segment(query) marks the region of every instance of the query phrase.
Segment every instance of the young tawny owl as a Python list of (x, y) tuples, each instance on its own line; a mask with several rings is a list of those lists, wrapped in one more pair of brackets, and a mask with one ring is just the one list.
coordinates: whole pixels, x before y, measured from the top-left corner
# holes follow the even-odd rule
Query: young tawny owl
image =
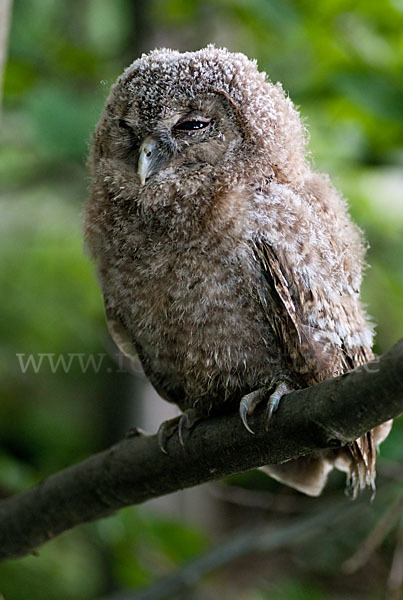
[[(267, 421), (284, 393), (339, 375), (371, 359), (372, 328), (358, 299), (363, 269), (364, 244), (359, 229), (350, 221), (345, 202), (324, 175), (312, 171), (306, 159), (306, 137), (298, 112), (279, 84), (273, 85), (246, 56), (210, 46), (194, 53), (158, 49), (136, 60), (115, 82), (95, 132), (89, 161), (92, 179), (91, 195), (86, 204), (85, 225), (86, 243), (97, 263), (110, 331), (120, 349), (129, 356), (136, 353), (158, 394), (185, 411), (178, 429), (216, 412), (238, 410), (245, 425), (258, 402), (268, 397)], [(386, 437), (390, 424), (384, 424), (341, 450), (265, 468), (270, 475), (312, 496), (321, 493), (328, 473), (335, 466), (347, 472), (356, 489), (374, 484), (375, 446)]]

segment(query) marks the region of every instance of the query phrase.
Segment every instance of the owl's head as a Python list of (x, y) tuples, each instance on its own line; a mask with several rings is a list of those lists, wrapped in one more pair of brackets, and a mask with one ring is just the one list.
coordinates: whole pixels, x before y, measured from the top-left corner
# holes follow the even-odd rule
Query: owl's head
[(297, 183), (306, 171), (304, 127), (295, 108), (280, 86), (271, 84), (264, 73), (258, 71), (256, 63), (243, 55), (209, 46), (199, 51), (182, 53), (165, 49), (155, 50), (135, 61), (118, 79), (112, 88), (102, 116), (96, 130), (90, 163), (94, 179), (105, 181), (113, 194), (125, 194), (129, 189), (136, 198), (167, 195), (168, 190), (179, 192), (185, 197), (212, 188), (224, 190), (239, 184), (261, 183), (269, 178)]

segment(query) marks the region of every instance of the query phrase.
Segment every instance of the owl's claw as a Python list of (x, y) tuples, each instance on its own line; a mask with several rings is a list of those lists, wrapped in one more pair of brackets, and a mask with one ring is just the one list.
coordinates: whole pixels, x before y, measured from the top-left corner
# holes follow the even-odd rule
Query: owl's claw
[(252, 434), (256, 433), (250, 428), (246, 417), (252, 415), (256, 407), (264, 398), (267, 388), (259, 388), (242, 397), (239, 408), (239, 411), (242, 422), (247, 430)]
[[(242, 422), (247, 430), (252, 434), (256, 433), (250, 428), (247, 418), (253, 413), (257, 405), (265, 398), (268, 391), (268, 387), (262, 387), (242, 397), (239, 408), (239, 412)], [(265, 428), (267, 432), (272, 415), (277, 409), (281, 399), (283, 396), (292, 391), (285, 382), (280, 382), (276, 387), (274, 391), (270, 396), (267, 405), (265, 421)]]
[(274, 391), (270, 396), (267, 405), (265, 423), (265, 430), (269, 431), (270, 422), (272, 415), (277, 409), (279, 405), (281, 398), (292, 391), (285, 382), (280, 382), (276, 387)]
[(194, 408), (190, 408), (183, 412), (183, 413), (180, 417), (178, 425), (178, 435), (180, 443), (184, 448), (184, 441), (183, 437), (184, 429), (190, 430), (201, 418), (199, 413)]
[(248, 412), (247, 402), (244, 402), (245, 397), (243, 397), (240, 404), (239, 411), (242, 422), (247, 430), (252, 434), (256, 433), (250, 428), (250, 427), (247, 420)]
[(169, 438), (174, 434), (178, 426), (181, 416), (178, 416), (174, 418), (163, 422), (160, 426), (158, 430), (157, 437), (158, 445), (160, 449), (164, 454), (168, 454), (166, 447), (166, 443)]
[(167, 440), (177, 431), (180, 444), (184, 448), (184, 430), (190, 430), (201, 418), (200, 414), (193, 408), (189, 408), (177, 417), (163, 422), (159, 428), (157, 435), (158, 444), (161, 450), (164, 454), (168, 454), (166, 447)]

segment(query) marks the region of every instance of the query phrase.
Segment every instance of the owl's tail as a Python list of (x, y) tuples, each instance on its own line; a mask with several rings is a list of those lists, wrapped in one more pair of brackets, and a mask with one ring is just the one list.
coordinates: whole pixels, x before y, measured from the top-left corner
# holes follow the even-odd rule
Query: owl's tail
[(358, 491), (362, 490), (368, 487), (375, 491), (376, 461), (376, 457), (377, 449), (387, 436), (391, 429), (393, 420), (390, 420), (378, 426), (369, 432), (360, 437), (345, 449), (349, 455), (336, 457), (334, 463), (334, 467), (347, 473), (347, 489), (351, 491), (353, 498), (356, 498)]
[(348, 446), (335, 450), (330, 450), (320, 454), (303, 457), (280, 464), (264, 466), (261, 470), (273, 478), (310, 496), (319, 496), (326, 484), (329, 473), (335, 468), (346, 473), (347, 477), (347, 490), (355, 499), (359, 491), (368, 487), (375, 492), (376, 458), (376, 449), (389, 434), (393, 421), (387, 421), (365, 434)]
[(338, 462), (341, 458), (336, 458), (335, 467), (346, 472), (348, 477), (347, 482), (347, 489), (350, 490), (353, 498), (357, 497), (358, 491), (365, 489), (367, 487), (375, 491), (376, 463), (376, 451), (373, 432), (371, 431), (365, 434), (355, 441), (351, 445), (347, 446), (346, 450), (350, 455), (350, 461), (347, 460), (347, 469), (338, 467)]

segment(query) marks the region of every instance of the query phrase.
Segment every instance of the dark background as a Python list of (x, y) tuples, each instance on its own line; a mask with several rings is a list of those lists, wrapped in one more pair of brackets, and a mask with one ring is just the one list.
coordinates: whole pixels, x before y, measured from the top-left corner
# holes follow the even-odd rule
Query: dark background
[[(273, 81), (280, 81), (300, 110), (310, 132), (310, 148), (315, 168), (329, 172), (334, 183), (350, 201), (351, 213), (369, 239), (368, 268), (362, 296), (377, 326), (376, 352), (383, 353), (403, 335), (403, 1), (362, 1), (323, 0), (319, 3), (290, 0), (148, 0), (72, 0), (68, 2), (14, 0), (4, 92), (0, 156), (1, 197), (0, 202), (1, 292), (0, 347), (0, 495), (10, 495), (110, 444), (140, 421), (153, 427), (165, 418), (165, 406), (154, 398), (142, 379), (121, 371), (105, 328), (102, 300), (90, 262), (83, 251), (81, 217), (88, 181), (85, 166), (88, 142), (110, 86), (123, 69), (142, 52), (159, 45), (192, 51), (212, 42), (255, 58)], [(6, 600), (67, 600), (103, 598), (121, 589), (133, 590), (147, 585), (218, 543), (241, 525), (281, 526), (343, 499), (344, 478), (334, 475), (322, 499), (312, 500), (275, 483), (255, 472), (140, 507), (129, 508), (109, 519), (75, 529), (41, 548), (40, 556), (0, 565), (0, 590)], [(400, 598), (399, 577), (403, 577), (403, 531), (394, 500), (402, 494), (401, 437), (403, 426), (401, 419), (384, 445), (379, 459), (378, 493), (372, 505), (365, 496), (359, 519), (328, 527), (308, 542), (284, 545), (278, 552), (255, 554), (217, 570), (180, 597), (197, 599), (220, 598), (305, 600)], [(352, 574), (342, 564), (358, 550), (369, 549), (364, 539), (376, 527), (379, 534), (374, 550)], [(102, 362), (99, 369), (81, 367), (77, 354)], [(44, 354), (40, 367), (22, 369), (30, 354), (36, 362)], [(62, 354), (67, 367), (51, 365)]]

